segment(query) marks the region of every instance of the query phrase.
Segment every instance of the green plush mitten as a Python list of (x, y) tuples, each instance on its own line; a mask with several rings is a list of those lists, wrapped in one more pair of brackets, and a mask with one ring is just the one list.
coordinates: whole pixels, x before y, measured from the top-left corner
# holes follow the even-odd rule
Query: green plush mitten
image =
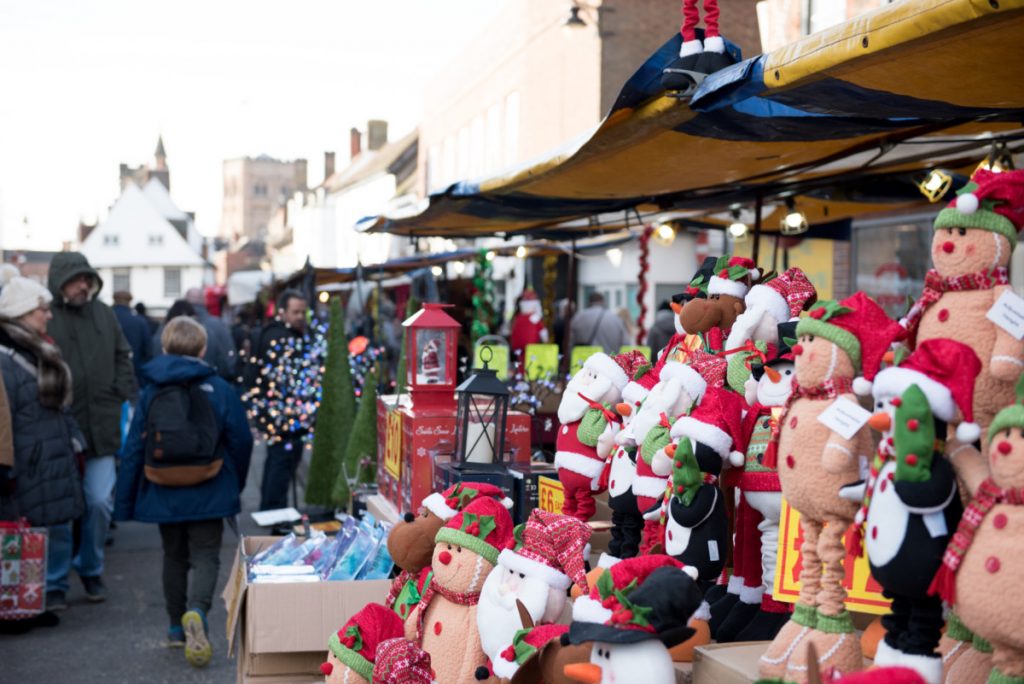
[[(670, 427), (659, 424), (650, 429), (644, 439), (641, 445), (641, 455), (645, 463), (650, 465), (654, 455), (659, 450), (667, 446), (671, 443)], [(669, 419), (670, 424), (674, 419)]]
[(698, 464), (689, 439), (684, 437), (680, 441), (677, 446), (674, 458), (672, 476), (672, 494), (685, 505), (689, 507), (703, 482), (703, 475)]
[[(600, 436), (606, 428), (609, 422), (605, 414), (600, 409), (592, 408), (586, 411), (577, 429), (577, 437), (582, 444), (592, 447), (596, 447)], [(605, 409), (611, 410), (611, 406), (605, 405)]]
[(925, 393), (916, 385), (910, 385), (900, 398), (900, 403), (896, 406), (894, 428), (894, 443), (897, 459), (895, 477), (895, 481), (920, 483), (930, 480), (932, 459), (934, 455), (935, 435), (933, 416)]

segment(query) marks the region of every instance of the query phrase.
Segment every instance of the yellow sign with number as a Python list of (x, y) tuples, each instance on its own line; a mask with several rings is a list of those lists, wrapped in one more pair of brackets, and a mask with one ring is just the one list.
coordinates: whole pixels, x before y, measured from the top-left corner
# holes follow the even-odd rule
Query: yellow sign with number
[[(773, 592), (773, 599), (794, 604), (799, 597), (800, 586), (799, 577), (802, 567), (802, 556), (800, 550), (803, 540), (799, 522), (800, 514), (783, 499), (781, 512), (777, 567)], [(890, 601), (882, 595), (882, 588), (872, 577), (866, 556), (854, 557), (848, 553), (844, 562), (845, 574), (843, 585), (848, 594), (845, 603), (848, 611), (882, 615), (889, 613)]]
[(402, 414), (396, 410), (389, 410), (387, 417), (387, 430), (385, 446), (385, 469), (396, 481), (400, 481), (401, 477), (403, 429), (402, 424)]
[(564, 500), (564, 490), (561, 482), (556, 478), (542, 476), (538, 478), (538, 507), (543, 510), (554, 513), (561, 514)]

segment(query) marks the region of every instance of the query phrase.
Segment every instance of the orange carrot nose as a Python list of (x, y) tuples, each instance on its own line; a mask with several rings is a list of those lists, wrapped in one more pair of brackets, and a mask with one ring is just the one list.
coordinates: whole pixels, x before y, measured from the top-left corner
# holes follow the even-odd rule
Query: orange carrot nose
[(768, 366), (765, 366), (764, 369), (765, 374), (767, 375), (772, 383), (778, 383), (781, 379), (782, 376), (779, 372)]
[(627, 417), (631, 415), (632, 411), (632, 406), (625, 402), (616, 404), (616, 410), (619, 415), (623, 417)]
[(677, 444), (671, 443), (665, 447), (665, 451), (666, 455), (670, 458), (674, 458), (677, 448)]
[(868, 424), (877, 431), (884, 432), (890, 430), (892, 424), (890, 415), (886, 412), (880, 412), (875, 414), (868, 420)]
[(674, 301), (670, 303), (670, 306), (673, 311), (676, 315), (678, 315), (682, 309), (682, 306), (678, 303)]
[(893, 365), (895, 358), (895, 354), (893, 351), (889, 351), (883, 354), (883, 362), (888, 365)]
[(602, 671), (600, 667), (591, 663), (573, 663), (564, 666), (564, 674), (571, 679), (586, 684), (600, 684), (602, 676)]

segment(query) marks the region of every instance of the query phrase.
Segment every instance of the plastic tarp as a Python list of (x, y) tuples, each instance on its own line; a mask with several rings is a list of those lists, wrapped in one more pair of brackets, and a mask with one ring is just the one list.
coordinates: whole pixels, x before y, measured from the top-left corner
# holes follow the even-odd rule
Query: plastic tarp
[[(589, 222), (565, 226), (565, 222), (637, 208), (648, 212), (672, 209), (716, 210), (760, 196), (792, 195), (836, 203), (837, 212), (849, 217), (888, 206), (922, 202), (913, 180), (925, 169), (975, 164), (986, 155), (992, 135), (1020, 135), (1024, 99), (1024, 0), (902, 0), (769, 53), (738, 63), (707, 78), (689, 103), (660, 91), (660, 71), (678, 50), (678, 34), (647, 60), (624, 87), (613, 108), (593, 134), (581, 144), (514, 173), (476, 183), (459, 183), (431, 197), (427, 208), (416, 216), (393, 219), (384, 216), (363, 222), (360, 229), (408, 235), (462, 237), (542, 231), (553, 238), (602, 228)], [(885, 186), (880, 194), (860, 190)]]

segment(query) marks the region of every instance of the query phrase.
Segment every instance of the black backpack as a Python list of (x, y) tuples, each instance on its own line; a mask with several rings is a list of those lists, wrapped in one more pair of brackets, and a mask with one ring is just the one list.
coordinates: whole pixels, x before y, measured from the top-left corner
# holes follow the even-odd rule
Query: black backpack
[(221, 432), (214, 410), (202, 387), (204, 379), (195, 382), (160, 386), (149, 406), (143, 434), (145, 449), (145, 476), (149, 481), (163, 486), (180, 487), (196, 485), (215, 477), (224, 463), (220, 450)]

